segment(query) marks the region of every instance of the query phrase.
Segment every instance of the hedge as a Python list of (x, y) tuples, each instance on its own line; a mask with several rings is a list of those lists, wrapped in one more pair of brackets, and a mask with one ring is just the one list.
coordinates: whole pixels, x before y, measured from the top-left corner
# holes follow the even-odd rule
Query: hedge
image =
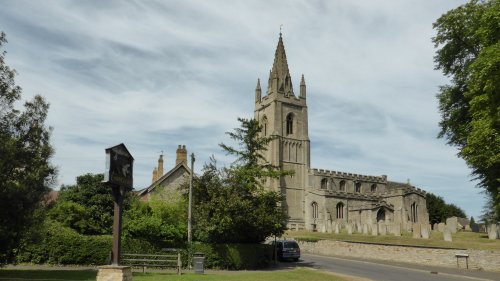
[[(254, 269), (263, 268), (269, 266), (272, 260), (273, 254), (273, 248), (271, 245), (261, 244), (216, 244), (195, 243), (188, 249), (191, 255), (198, 252), (203, 253), (205, 258), (205, 268), (238, 270), (243, 269)], [(184, 265), (188, 263), (187, 257), (190, 255), (189, 254), (183, 255), (183, 263)]]
[[(112, 246), (112, 235), (82, 235), (72, 229), (55, 222), (47, 221), (42, 229), (21, 243), (16, 259), (18, 263), (52, 264), (65, 265), (100, 265), (109, 264), (110, 254)], [(194, 242), (192, 246), (182, 251), (183, 265), (187, 266), (190, 256), (197, 252), (202, 252), (205, 256), (205, 267), (208, 268), (237, 270), (242, 269), (254, 269), (266, 267), (271, 263), (273, 254), (273, 247), (265, 244), (209, 244)], [(122, 252), (137, 253), (162, 253), (162, 248), (172, 246), (160, 243), (153, 243), (144, 240), (129, 238), (122, 238)]]

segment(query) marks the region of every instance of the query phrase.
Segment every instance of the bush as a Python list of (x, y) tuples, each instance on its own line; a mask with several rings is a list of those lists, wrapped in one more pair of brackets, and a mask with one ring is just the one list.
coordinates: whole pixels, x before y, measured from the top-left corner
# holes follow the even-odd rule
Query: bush
[[(30, 238), (23, 241), (20, 247), (17, 257), (17, 262), (24, 262), (40, 264), (46, 263), (66, 265), (70, 264), (81, 265), (100, 265), (109, 264), (110, 253), (112, 246), (112, 235), (83, 235), (68, 227), (63, 226), (57, 222), (47, 221), (40, 233), (32, 234)], [(139, 239), (126, 238), (122, 240), (122, 251), (136, 253), (152, 253), (161, 251), (161, 245), (155, 245)]]
[[(245, 269), (255, 269), (267, 267), (271, 263), (273, 255), (273, 248), (271, 245), (261, 244), (216, 244), (194, 243), (190, 249), (191, 254), (198, 252), (204, 253), (205, 259), (205, 268), (238, 270)], [(186, 253), (183, 257), (183, 264), (186, 265), (188, 263), (187, 258), (189, 255)]]

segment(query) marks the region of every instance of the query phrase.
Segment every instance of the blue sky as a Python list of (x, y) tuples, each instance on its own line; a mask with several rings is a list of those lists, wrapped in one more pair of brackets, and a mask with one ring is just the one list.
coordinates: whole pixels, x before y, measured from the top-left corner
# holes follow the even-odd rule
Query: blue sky
[(174, 166), (176, 145), (183, 144), (197, 156), (196, 171), (213, 155), (222, 163), (230, 162), (217, 145), (229, 141), (225, 133), (237, 126), (237, 117), (253, 117), (254, 93), (257, 77), (266, 82), (271, 67), (281, 24), (292, 80), (297, 93), (301, 74), (305, 75), (308, 90), (309, 128), (312, 167), (372, 175), (388, 175), (389, 180), (405, 182), (409, 179), (412, 184), (440, 196), (464, 209), (469, 216), (479, 217), (485, 199), (472, 180), (464, 161), (456, 157), (457, 151), (436, 137), (439, 131), (436, 94), (439, 86), (447, 83), (447, 78), (434, 69), (433, 23), (440, 15), (464, 2), (460, 1), (127, 1), (32, 1), (6, 0), (0, 10), (0, 27), (7, 35), (7, 63), (18, 71), (17, 84), (22, 86), (25, 100), (36, 94), (44, 95), (51, 104), (48, 122), (54, 129), (52, 139), (56, 152), (52, 162), (59, 167), (58, 185), (74, 183), (76, 176), (86, 173), (102, 173), (105, 165), (104, 148), (124, 142), (135, 158), (134, 185), (137, 190), (148, 185), (160, 151), (164, 151), (166, 170)]

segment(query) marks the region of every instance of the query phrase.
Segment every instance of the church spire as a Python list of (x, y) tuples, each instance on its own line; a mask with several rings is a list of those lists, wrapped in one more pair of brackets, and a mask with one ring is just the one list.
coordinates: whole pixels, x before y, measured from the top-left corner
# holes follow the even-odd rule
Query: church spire
[(292, 86), (291, 79), (287, 62), (285, 50), (282, 37), (281, 31), (277, 47), (275, 52), (275, 56), (272, 69), (270, 75), (269, 79), (271, 83), (271, 87), (269, 87), (269, 94), (274, 93), (279, 93), (284, 94), (287, 96), (294, 95)]

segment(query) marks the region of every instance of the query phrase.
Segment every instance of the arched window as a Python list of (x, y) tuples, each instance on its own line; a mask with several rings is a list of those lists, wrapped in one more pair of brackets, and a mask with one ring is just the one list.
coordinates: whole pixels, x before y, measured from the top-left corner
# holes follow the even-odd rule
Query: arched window
[(415, 203), (414, 202), (411, 206), (410, 215), (410, 221), (414, 223), (417, 222), (418, 222), (418, 205)]
[(360, 193), (361, 191), (361, 182), (360, 184), (359, 182), (355, 184), (355, 191), (356, 193)]
[(336, 218), (339, 219), (343, 219), (344, 217), (344, 204), (341, 202), (339, 202), (336, 206)]
[(313, 219), (317, 219), (318, 217), (318, 204), (316, 202), (312, 202), (311, 206), (312, 208), (312, 217)]
[(370, 189), (372, 193), (373, 192), (376, 192), (377, 190), (377, 185), (376, 184), (372, 184)]
[(328, 184), (328, 180), (327, 178), (323, 178), (321, 181), (321, 189), (327, 189)]
[(268, 127), (267, 129), (268, 125), (268, 121), (266, 116), (264, 116), (262, 120), (262, 129), (264, 136), (266, 136), (269, 134), (267, 133)]
[(293, 114), (291, 113), (289, 113), (286, 118), (286, 134), (288, 135), (293, 134)]
[(346, 190), (345, 185), (346, 187), (346, 182), (343, 180), (341, 180), (339, 186), (340, 191), (344, 191)]
[(377, 213), (377, 222), (383, 220), (381, 221), (385, 221), (385, 212), (383, 208), (381, 208)]

